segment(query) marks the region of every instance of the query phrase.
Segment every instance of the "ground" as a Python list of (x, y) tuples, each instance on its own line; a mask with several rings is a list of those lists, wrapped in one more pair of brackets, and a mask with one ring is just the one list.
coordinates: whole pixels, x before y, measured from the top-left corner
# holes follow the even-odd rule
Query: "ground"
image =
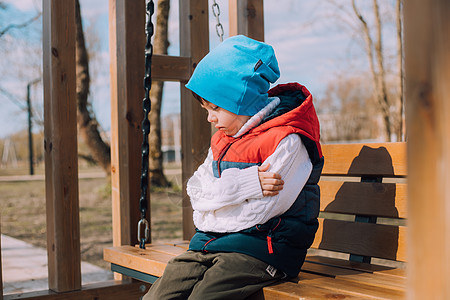
[[(38, 247), (46, 248), (45, 184), (43, 180), (33, 181), (26, 181), (8, 182), (0, 181), (0, 193), (1, 233), (30, 243)], [(103, 261), (103, 248), (112, 245), (111, 189), (107, 177), (80, 179), (79, 184), (80, 214), (81, 259), (109, 270), (109, 264)], [(182, 212), (181, 201), (181, 193), (177, 184), (180, 180), (177, 169), (172, 169), (172, 175), (168, 177), (173, 180), (176, 188), (168, 189), (159, 189), (151, 192), (152, 235), (153, 241), (175, 239), (181, 239), (182, 233), (182, 225), (181, 216)], [(0, 176), (22, 174), (26, 174), (26, 169), (0, 169)], [(101, 170), (94, 168), (80, 168), (80, 173), (94, 172), (98, 174)], [(42, 167), (37, 169), (36, 173), (43, 172)]]

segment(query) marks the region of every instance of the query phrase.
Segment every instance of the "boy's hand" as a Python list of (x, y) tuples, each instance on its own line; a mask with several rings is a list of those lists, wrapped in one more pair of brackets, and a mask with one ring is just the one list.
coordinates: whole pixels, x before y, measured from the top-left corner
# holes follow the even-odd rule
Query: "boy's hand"
[(258, 171), (259, 179), (263, 193), (263, 196), (272, 196), (276, 195), (280, 192), (279, 191), (283, 189), (284, 182), (281, 178), (281, 176), (277, 173), (269, 172), (265, 172), (269, 169), (270, 165), (271, 164), (269, 164), (262, 166), (258, 167)]

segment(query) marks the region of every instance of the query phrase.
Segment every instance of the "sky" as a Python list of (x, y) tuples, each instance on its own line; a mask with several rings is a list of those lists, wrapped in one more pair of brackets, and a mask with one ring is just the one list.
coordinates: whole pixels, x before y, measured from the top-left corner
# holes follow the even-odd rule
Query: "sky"
[[(277, 83), (296, 82), (306, 85), (315, 97), (319, 98), (324, 94), (325, 88), (335, 78), (344, 72), (364, 69), (367, 65), (361, 46), (356, 40), (350, 31), (329, 20), (337, 17), (322, 6), (321, 1), (295, 0), (264, 0), (265, 22), (265, 42), (272, 45), (278, 58), (281, 76)], [(0, 61), (0, 71), (2, 75), (0, 82), (0, 139), (15, 132), (26, 129), (27, 114), (25, 110), (26, 85), (40, 76), (41, 60), (36, 53), (40, 51), (41, 41), (40, 30), (42, 25), (41, 20), (26, 30), (11, 30), (10, 34), (0, 37), (0, 55), (7, 58)], [(92, 102), (92, 108), (103, 129), (108, 131), (110, 127), (109, 52), (108, 35), (108, 0), (80, 0), (84, 28), (95, 32), (98, 39), (96, 45), (96, 57), (91, 62), (91, 76), (92, 80), (90, 98)], [(0, 29), (9, 24), (28, 19), (35, 15), (41, 8), (41, 0), (2, 0), (8, 4), (8, 13), (0, 15)], [(169, 82), (165, 84), (162, 111), (163, 115), (180, 112), (179, 83)], [(172, 0), (169, 20), (169, 55), (179, 55), (178, 0)], [(229, 36), (228, 9), (228, 0), (216, 0), (221, 9), (220, 20), (224, 28), (225, 38)], [(212, 49), (220, 43), (215, 31), (216, 20), (210, 9), (210, 48)], [(42, 83), (40, 82), (31, 87), (32, 103), (38, 106), (42, 101)], [(343, 12), (339, 17), (345, 20), (346, 16)], [(343, 3), (349, 0), (338, 0)]]

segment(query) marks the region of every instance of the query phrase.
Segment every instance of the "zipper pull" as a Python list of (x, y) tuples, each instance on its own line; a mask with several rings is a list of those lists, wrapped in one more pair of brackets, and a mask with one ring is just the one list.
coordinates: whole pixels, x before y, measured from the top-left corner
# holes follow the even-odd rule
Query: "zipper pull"
[(271, 232), (270, 230), (267, 236), (267, 241), (269, 254), (273, 254), (274, 252), (273, 253), (272, 241)]

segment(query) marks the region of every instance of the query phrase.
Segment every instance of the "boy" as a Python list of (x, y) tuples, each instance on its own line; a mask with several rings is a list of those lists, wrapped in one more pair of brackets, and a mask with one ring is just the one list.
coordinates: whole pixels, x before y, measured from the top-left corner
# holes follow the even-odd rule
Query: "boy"
[(319, 138), (319, 125), (309, 90), (298, 84), (279, 85), (269, 91), (270, 83), (274, 83), (280, 76), (277, 61), (272, 47), (244, 36), (236, 36), (226, 40), (201, 60), (186, 86), (208, 112), (208, 119), (218, 130), (213, 136), (207, 158), (188, 182), (187, 189), (194, 210), (193, 217), (197, 232), (191, 240), (188, 252), (181, 255), (169, 262), (162, 277), (156, 281), (144, 299), (245, 299), (265, 286), (284, 278), (297, 276), (318, 227), (319, 195), (318, 181), (323, 164)]

